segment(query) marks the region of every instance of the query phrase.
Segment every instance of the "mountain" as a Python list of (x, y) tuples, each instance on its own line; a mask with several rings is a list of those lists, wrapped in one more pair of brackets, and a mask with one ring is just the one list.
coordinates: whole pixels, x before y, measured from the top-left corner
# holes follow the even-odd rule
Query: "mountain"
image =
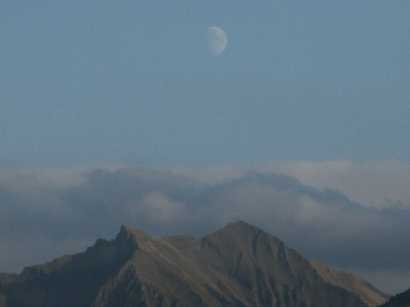
[(409, 290), (405, 292), (396, 296), (390, 299), (390, 301), (380, 307), (410, 307), (410, 290)]
[(370, 306), (378, 306), (386, 302), (389, 298), (389, 296), (377, 289), (369, 283), (361, 278), (354, 274), (334, 269), (329, 266), (317, 261), (312, 261), (311, 263), (324, 280), (331, 284), (345, 289), (359, 296), (363, 302)]
[(17, 275), (15, 274), (6, 274), (0, 273), (0, 307), (6, 306), (6, 296), (5, 289), (6, 285), (7, 285), (13, 282), (17, 277)]
[(4, 293), (2, 288), (0, 286), (0, 306), (6, 306), (6, 298), (5, 293)]
[(200, 239), (182, 236), (160, 237), (151, 236), (139, 230), (124, 227), (113, 241), (98, 240), (95, 245), (80, 254), (62, 257), (44, 265), (27, 268), (17, 277), (0, 280), (0, 307), (126, 307), (130, 306), (143, 307), (221, 306), (242, 307), (261, 306), (302, 307), (368, 307), (357, 293), (324, 278), (312, 264), (295, 251), (286, 247), (283, 242), (261, 230), (244, 222), (236, 222)]

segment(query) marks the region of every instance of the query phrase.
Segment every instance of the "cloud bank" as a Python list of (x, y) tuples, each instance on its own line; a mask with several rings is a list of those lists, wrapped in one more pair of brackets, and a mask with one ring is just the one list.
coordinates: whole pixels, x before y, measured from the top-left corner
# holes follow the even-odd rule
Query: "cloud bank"
[(361, 272), (388, 291), (397, 291), (410, 286), (410, 276), (402, 272), (410, 272), (410, 222), (410, 209), (396, 206), (386, 208), (366, 207), (334, 190), (316, 188), (302, 183), (294, 177), (259, 171), (242, 173), (221, 180), (204, 182), (187, 175), (170, 172), (124, 169), (114, 170), (99, 170), (84, 172), (8, 172), (0, 175), (0, 271), (17, 271), (26, 265), (38, 263), (66, 253), (75, 253), (91, 244), (98, 237), (113, 237), (121, 224), (127, 224), (159, 235), (175, 233), (200, 235), (213, 230), (231, 221), (242, 219), (259, 226), (279, 237), (311, 259), (318, 259), (337, 266)]

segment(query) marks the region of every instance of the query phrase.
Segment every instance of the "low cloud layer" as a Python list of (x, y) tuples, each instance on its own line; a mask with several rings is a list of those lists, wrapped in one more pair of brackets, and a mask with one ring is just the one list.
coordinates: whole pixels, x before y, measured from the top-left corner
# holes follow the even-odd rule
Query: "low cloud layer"
[(362, 162), (340, 161), (328, 161), (322, 162), (300, 161), (301, 162), (272, 163), (262, 168), (269, 169), (296, 177), (307, 184), (322, 188), (330, 188), (342, 191), (351, 198), (367, 206), (378, 207), (405, 206), (410, 207), (410, 163), (398, 161), (372, 161)]
[(250, 171), (256, 171), (264, 173), (268, 172), (288, 175), (296, 178), (305, 184), (313, 186), (321, 189), (331, 188), (330, 189), (341, 191), (350, 198), (363, 204), (361, 205), (381, 208), (386, 207), (401, 207), (405, 206), (410, 207), (410, 163), (401, 161), (366, 161), (358, 162), (339, 160), (341, 161), (274, 161), (269, 163), (246, 165), (225, 165), (203, 169), (179, 169), (180, 172), (189, 174), (200, 180), (208, 182), (219, 181), (240, 177)]
[(159, 235), (177, 233), (200, 235), (220, 227), (230, 221), (242, 219), (259, 226), (279, 237), (308, 257), (321, 260), (340, 267), (362, 272), (386, 290), (395, 291), (410, 287), (410, 276), (404, 272), (410, 272), (410, 222), (410, 210), (404, 207), (378, 208), (364, 206), (333, 190), (319, 189), (304, 184), (292, 177), (259, 171), (235, 176), (216, 183), (211, 180), (205, 183), (188, 176), (167, 172), (120, 169), (83, 172), (56, 171), (52, 172), (15, 172), (3, 173), (0, 177), (0, 271), (16, 271), (27, 265), (42, 262), (65, 253), (75, 253), (89, 245), (97, 238), (114, 236), (121, 224), (127, 224)]

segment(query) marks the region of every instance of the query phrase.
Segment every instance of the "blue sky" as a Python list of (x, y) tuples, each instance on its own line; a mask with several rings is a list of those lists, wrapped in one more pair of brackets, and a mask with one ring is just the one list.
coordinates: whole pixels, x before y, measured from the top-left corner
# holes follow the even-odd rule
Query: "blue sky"
[[(175, 1), (144, 0), (132, 1), (81, 0), (61, 1), (1, 0), (0, 6), (0, 160), (32, 163), (85, 163), (95, 161), (201, 162), (224, 161), (250, 161), (292, 159), (325, 160), (341, 159), (364, 160), (387, 159), (409, 160), (410, 144), (407, 140), (410, 128), (410, 2), (403, 0), (381, 1), (377, 0), (247, 1), (243, 0)], [(214, 25), (222, 27), (229, 35), (229, 46), (221, 57), (213, 57), (207, 49), (207, 28)]]

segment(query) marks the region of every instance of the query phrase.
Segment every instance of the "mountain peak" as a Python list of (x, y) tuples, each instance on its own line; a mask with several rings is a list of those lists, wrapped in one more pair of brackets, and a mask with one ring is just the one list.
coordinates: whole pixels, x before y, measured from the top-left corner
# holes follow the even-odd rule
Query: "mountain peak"
[(257, 229), (257, 227), (250, 224), (245, 221), (241, 220), (239, 220), (232, 222), (228, 223), (225, 227), (233, 227), (250, 228)]
[(263, 238), (267, 240), (272, 240), (278, 243), (283, 243), (279, 239), (267, 233), (263, 230), (249, 223), (242, 220), (231, 222), (227, 224), (222, 228), (211, 235), (211, 236), (215, 236), (228, 237), (232, 238), (236, 241), (251, 240), (256, 237)]
[(184, 237), (160, 238), (146, 234), (142, 231), (123, 225), (115, 241), (103, 241), (83, 253), (72, 256), (66, 261), (59, 261), (59, 267), (51, 266), (46, 274), (31, 274), (10, 283), (4, 289), (0, 287), (0, 307), (98, 306), (102, 307), (117, 306), (196, 306), (200, 307), (217, 306), (266, 306), (367, 307), (357, 295), (343, 288), (330, 284), (320, 277), (309, 263), (295, 251), (287, 249), (283, 243), (262, 230), (243, 221), (237, 221), (228, 224), (222, 229), (199, 240)]
[(122, 225), (116, 239), (117, 242), (123, 242), (145, 240), (150, 237), (144, 231), (124, 225)]
[(246, 222), (242, 220), (237, 220), (239, 221), (234, 221), (227, 224), (222, 228), (221, 227), (220, 231), (230, 231), (249, 232), (255, 233), (256, 232), (262, 232), (262, 230), (261, 229)]

